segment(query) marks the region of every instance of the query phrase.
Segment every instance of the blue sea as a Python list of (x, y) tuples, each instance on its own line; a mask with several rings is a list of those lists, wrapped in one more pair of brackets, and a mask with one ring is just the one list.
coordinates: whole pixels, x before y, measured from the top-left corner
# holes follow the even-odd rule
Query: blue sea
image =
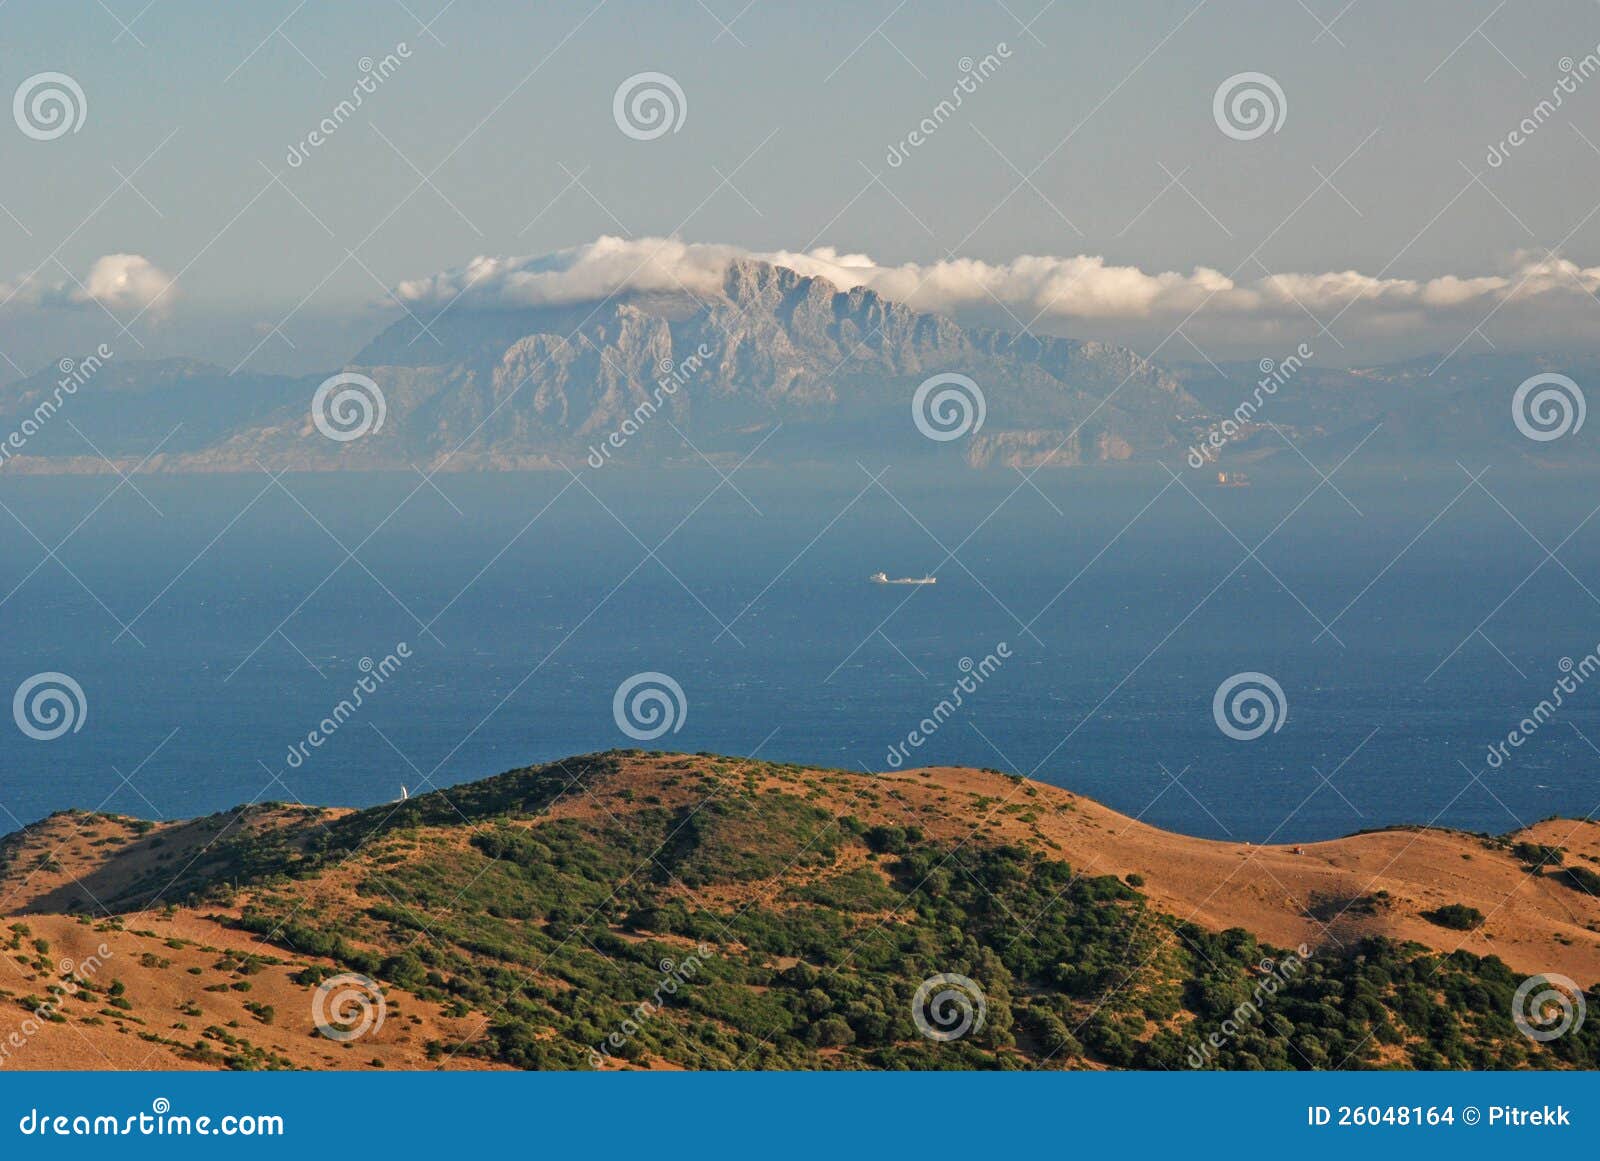
[[(1487, 755), (1600, 640), (1600, 531), (1593, 479), (1444, 473), (1363, 477), (1279, 471), (1235, 490), (1153, 469), (1011, 473), (743, 470), (727, 481), (707, 466), (648, 474), (611, 466), (581, 474), (240, 475), (1, 479), (0, 696), (40, 673), (67, 674), (83, 691), (75, 729), (42, 741), (0, 716), (0, 832), (69, 806), (181, 818), (261, 799), (362, 806), (571, 754), (634, 745), (882, 771), (891, 765), (968, 764), (1021, 773), (1075, 790), (1160, 826), (1217, 838), (1299, 842), (1403, 822), (1503, 832), (1552, 814), (1585, 815), (1600, 806), (1600, 678), (1566, 696), (1560, 712), (1492, 767)], [(641, 672), (671, 677), (674, 729), (647, 743), (625, 734), (612, 707), (617, 688)], [(1272, 727), (1245, 741), (1219, 729), (1212, 698), (1237, 673), (1270, 676)], [(879, 569), (893, 577), (937, 575), (936, 586), (870, 584)], [(360, 707), (335, 716), (365, 676)]]

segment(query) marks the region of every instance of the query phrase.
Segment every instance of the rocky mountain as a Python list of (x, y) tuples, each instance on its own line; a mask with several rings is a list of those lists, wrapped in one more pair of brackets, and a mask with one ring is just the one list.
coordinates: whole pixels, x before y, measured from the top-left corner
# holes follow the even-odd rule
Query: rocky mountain
[[(1431, 360), (1367, 369), (1244, 366), (1166, 368), (1114, 345), (969, 327), (904, 306), (867, 289), (839, 291), (829, 282), (756, 260), (737, 260), (715, 294), (621, 294), (595, 303), (499, 310), (461, 303), (404, 317), (381, 333), (343, 369), (343, 381), (318, 396), (327, 374), (296, 378), (236, 373), (189, 360), (138, 362), (114, 358), (51, 369), (0, 390), (0, 442), (4, 471), (123, 471), (151, 455), (145, 470), (384, 469), (437, 465), (453, 470), (536, 469), (614, 462), (637, 466), (743, 457), (759, 447), (760, 462), (848, 462), (873, 456), (986, 466), (1074, 466), (1140, 460), (1195, 465), (1189, 449), (1224, 431), (1215, 459), (1225, 464), (1289, 456), (1283, 435), (1318, 458), (1338, 458), (1376, 430), (1362, 461), (1408, 465), (1486, 457), (1543, 464), (1595, 464), (1594, 444), (1578, 429), (1559, 442), (1529, 441), (1511, 419), (1511, 395), (1524, 377), (1557, 365), (1507, 356)], [(1567, 369), (1599, 382), (1600, 361)]]
[[(218, 368), (192, 363), (110, 364), (78, 389), (62, 412), (112, 458), (144, 454), (179, 421), (184, 426), (153, 466), (221, 470), (230, 466), (391, 467), (450, 458), (452, 467), (541, 467), (580, 460), (615, 436), (607, 457), (639, 465), (720, 453), (740, 456), (777, 431), (762, 453), (772, 459), (833, 459), (884, 446), (912, 453), (936, 450), (912, 421), (912, 398), (920, 382), (938, 373), (968, 376), (983, 396), (984, 422), (960, 448), (975, 465), (1025, 458), (1083, 425), (1056, 457), (1063, 464), (1124, 459), (1173, 449), (1202, 410), (1171, 373), (1125, 350), (1091, 342), (1030, 338), (963, 327), (948, 319), (917, 312), (866, 289), (838, 292), (829, 282), (756, 261), (738, 261), (716, 296), (623, 295), (595, 304), (519, 310), (447, 309), (436, 317), (399, 320), (356, 355), (345, 371), (372, 379), (383, 396), (383, 421), (356, 440), (328, 440), (312, 421), (310, 403), (320, 380), (226, 375)], [(0, 392), (0, 425), (18, 424), (57, 386), (55, 369)], [(92, 454), (69, 429), (29, 443), (25, 455), (58, 459)]]
[[(431, 323), (404, 318), (353, 360), (379, 381), (401, 382), (408, 408), (424, 420), (412, 434), (411, 453), (488, 458), (584, 453), (622, 432), (628, 450), (612, 447), (617, 458), (634, 462), (720, 452), (743, 453), (781, 425), (788, 431), (763, 450), (775, 458), (829, 458), (884, 445), (912, 451), (931, 447), (912, 421), (911, 401), (920, 382), (950, 372), (972, 378), (984, 397), (985, 421), (967, 450), (978, 465), (1004, 455), (1009, 441), (1089, 422), (1061, 458), (1065, 464), (1128, 457), (1134, 448), (1153, 450), (1174, 445), (1182, 420), (1200, 410), (1170, 373), (1116, 347), (1057, 339), (1020, 339), (912, 310), (863, 288), (841, 293), (827, 281), (746, 259), (731, 264), (719, 296), (639, 296), (555, 310), (450, 313)], [(1114, 401), (1101, 403), (1125, 379)]]
[[(1308, 363), (1292, 370), (1255, 364), (1197, 365), (1181, 369), (1178, 377), (1209, 413), (1227, 416), (1264, 383), (1274, 384), (1250, 422), (1227, 445), (1222, 459), (1238, 463), (1295, 455), (1284, 442), (1284, 434), (1319, 464), (1335, 464), (1359, 445), (1361, 464), (1404, 468), (1453, 466), (1455, 462), (1536, 467), (1590, 467), (1600, 465), (1600, 446), (1583, 423), (1585, 386), (1600, 387), (1600, 357), (1493, 354), (1458, 355), (1450, 358), (1435, 355), (1374, 367), (1330, 368)], [(1573, 382), (1577, 390), (1557, 388), (1573, 409), (1569, 414), (1554, 397), (1547, 403), (1549, 423), (1537, 420), (1534, 390), (1520, 408), (1527, 428), (1548, 434), (1568, 423), (1572, 430), (1549, 440), (1531, 439), (1517, 423), (1517, 389), (1531, 377), (1560, 374)]]

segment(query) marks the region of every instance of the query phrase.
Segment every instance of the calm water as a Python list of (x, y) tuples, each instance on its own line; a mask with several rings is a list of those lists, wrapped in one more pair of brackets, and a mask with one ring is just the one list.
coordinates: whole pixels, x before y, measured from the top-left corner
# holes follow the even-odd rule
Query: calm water
[[(1497, 770), (1484, 756), (1552, 687), (1561, 658), (1581, 659), (1599, 640), (1600, 518), (1572, 533), (1597, 502), (1593, 481), (1483, 479), (1526, 529), (1462, 476), (1337, 480), (1359, 513), (1312, 475), (1261, 477), (1252, 489), (1185, 492), (1160, 471), (1039, 476), (1042, 495), (1015, 475), (882, 478), (892, 497), (862, 475), (743, 471), (736, 495), (707, 470), (643, 476), (608, 467), (567, 488), (564, 475), (441, 476), (437, 493), (414, 476), (283, 477), (290, 496), (260, 476), (137, 480), (145, 499), (112, 479), (4, 480), (0, 691), (50, 669), (74, 676), (89, 702), (82, 730), (43, 743), (0, 721), (0, 831), (70, 805), (165, 817), (195, 815), (261, 797), (364, 806), (431, 782), (442, 787), (538, 760), (633, 743), (612, 719), (613, 691), (633, 673), (660, 670), (679, 681), (689, 704), (683, 728), (653, 745), (877, 770), (974, 662), (1006, 645), (1011, 655), (916, 752), (913, 763), (966, 763), (1034, 774), (1165, 826), (1214, 837), (1308, 839), (1399, 822), (1433, 822), (1498, 832), (1552, 813), (1588, 814), (1599, 802), (1600, 679)], [(1288, 699), (1282, 729), (1246, 743), (1226, 738), (1212, 718), (1212, 693), (1242, 670), (1271, 674)], [(405, 641), (413, 654), (297, 769), (286, 756), (352, 690), (363, 658), (380, 659)], [(938, 572), (937, 587), (868, 585), (880, 568), (895, 576)], [(1251, 560), (1251, 547), (1302, 504)]]

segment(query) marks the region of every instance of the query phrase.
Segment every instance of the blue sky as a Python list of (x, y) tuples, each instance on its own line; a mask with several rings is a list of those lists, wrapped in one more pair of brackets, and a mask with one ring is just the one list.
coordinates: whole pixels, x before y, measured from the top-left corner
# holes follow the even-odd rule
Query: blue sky
[[(1116, 3), (859, 3), (509, 4), (416, 0), (329, 4), (266, 0), (233, 7), (173, 0), (11, 0), (0, 12), (0, 95), (45, 70), (74, 77), (88, 105), (80, 130), (48, 141), (0, 131), (0, 279), (14, 299), (0, 310), (0, 350), (26, 371), (124, 324), (148, 302), (84, 289), (103, 255), (139, 255), (172, 286), (132, 329), (152, 354), (182, 351), (257, 369), (335, 364), (385, 322), (386, 289), (488, 255), (543, 255), (610, 235), (725, 244), (763, 253), (831, 246), (888, 267), (963, 257), (1004, 265), (1021, 255), (1094, 256), (1153, 275), (1210, 267), (1238, 280), (1350, 271), (1394, 279), (1519, 275), (1553, 248), (1584, 271), (1600, 264), (1600, 76), (1493, 167), (1485, 157), (1557, 84), (1562, 57), (1580, 59), (1600, 46), (1600, 5), (1579, 2), (1496, 8), (1494, 2)], [(1483, 341), (1471, 332), (1495, 300), (1481, 297), (1448, 317), (1400, 312), (1341, 334), (1348, 360)], [(652, 141), (632, 140), (613, 123), (613, 96), (623, 79), (645, 70), (670, 74), (686, 96), (682, 128)], [(1277, 131), (1243, 142), (1217, 132), (1212, 98), (1224, 79), (1245, 71), (1273, 76), (1288, 106)], [(1292, 326), (1242, 327), (1224, 299), (1163, 350), (1170, 357), (1249, 357), (1261, 343), (1290, 340)], [(1484, 330), (1503, 343), (1571, 342), (1600, 304), (1565, 272), (1560, 335), (1529, 328), (1554, 308), (1496, 310)], [(349, 120), (294, 168), (285, 156), (353, 90), (362, 57), (381, 58), (404, 42), (409, 55)], [(963, 57), (981, 59), (1004, 43), (1009, 55), (950, 119), (892, 168), (885, 154), (953, 91)], [(1043, 315), (1030, 326), (1156, 347), (1181, 302), (1155, 317)], [(1031, 299), (997, 284), (958, 308), (996, 323), (1029, 321)], [(1313, 335), (1338, 308), (1306, 301)]]

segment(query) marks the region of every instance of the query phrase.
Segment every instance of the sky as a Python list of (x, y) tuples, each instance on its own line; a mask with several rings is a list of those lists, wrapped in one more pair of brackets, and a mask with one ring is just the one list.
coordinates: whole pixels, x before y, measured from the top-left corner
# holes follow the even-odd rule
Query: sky
[[(501, 307), (592, 294), (595, 275), (643, 270), (682, 284), (745, 252), (990, 326), (1115, 341), (1170, 361), (1273, 358), (1310, 337), (1331, 362), (1359, 363), (1433, 352), (1591, 348), (1600, 302), (1600, 71), (1600, 5), (1583, 0), (1511, 6), (1487, 0), (1228, 3), (1218, 0), (788, 3), (765, 0), (520, 4), (433, 0), (225, 5), (174, 0), (10, 0), (0, 11), (0, 96), (13, 95), (13, 124), (0, 121), (0, 380), (19, 376), (105, 341), (140, 356), (193, 355), (239, 371), (310, 371), (339, 365), (402, 312)], [(671, 127), (630, 122), (617, 97), (644, 89), (666, 94)], [(1240, 89), (1265, 94), (1271, 113), (1255, 124), (1224, 99)], [(27, 99), (53, 87), (70, 104), (69, 131)], [(354, 111), (335, 112), (364, 78), (379, 75)]]

